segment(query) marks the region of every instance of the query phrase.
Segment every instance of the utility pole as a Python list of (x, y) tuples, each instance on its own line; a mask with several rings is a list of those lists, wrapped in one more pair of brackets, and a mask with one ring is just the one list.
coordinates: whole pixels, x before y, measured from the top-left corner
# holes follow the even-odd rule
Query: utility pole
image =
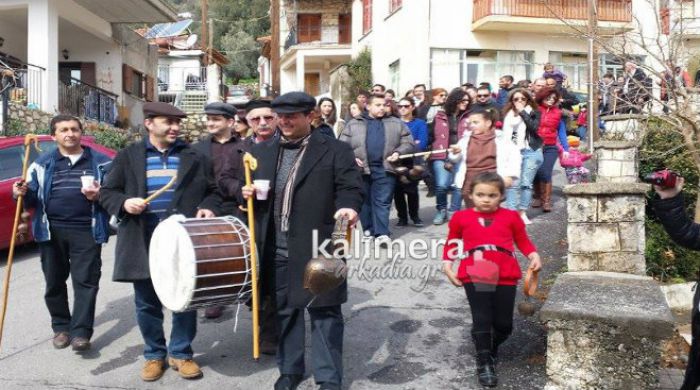
[(209, 42), (208, 35), (208, 24), (207, 20), (208, 12), (208, 0), (201, 0), (201, 35), (200, 44), (201, 48), (205, 53), (205, 65), (209, 64), (208, 52), (209, 52), (208, 46)]
[(271, 0), (270, 20), (271, 24), (271, 39), (270, 43), (271, 47), (270, 55), (271, 81), (271, 96), (277, 96), (280, 91), (280, 25), (279, 27), (280, 20), (279, 16), (280, 12), (279, 5), (279, 0)]
[(595, 40), (597, 29), (597, 9), (596, 4), (597, 0), (588, 0), (588, 33), (589, 37), (588, 58), (589, 74), (588, 105), (588, 115), (587, 120), (589, 144), (589, 153), (593, 153), (593, 149), (594, 142), (600, 138), (600, 132), (598, 127), (599, 119), (598, 101), (597, 97), (598, 93), (599, 68), (598, 49)]

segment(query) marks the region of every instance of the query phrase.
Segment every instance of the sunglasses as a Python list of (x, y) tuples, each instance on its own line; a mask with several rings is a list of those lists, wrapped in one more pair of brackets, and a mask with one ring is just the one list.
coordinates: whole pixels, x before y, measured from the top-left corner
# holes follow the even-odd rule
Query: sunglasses
[(528, 99), (524, 97), (516, 97), (511, 100), (515, 101), (519, 101), (526, 102)]
[(247, 118), (249, 122), (258, 123), (263, 119), (267, 122), (269, 122), (275, 119), (275, 117), (271, 115), (269, 116), (263, 116)]
[(472, 101), (469, 99), (463, 99), (459, 102), (462, 103), (469, 103)]
[(480, 98), (486, 98), (491, 96), (488, 94), (478, 94), (477, 97)]
[(412, 106), (408, 105), (398, 105), (399, 108), (409, 108)]

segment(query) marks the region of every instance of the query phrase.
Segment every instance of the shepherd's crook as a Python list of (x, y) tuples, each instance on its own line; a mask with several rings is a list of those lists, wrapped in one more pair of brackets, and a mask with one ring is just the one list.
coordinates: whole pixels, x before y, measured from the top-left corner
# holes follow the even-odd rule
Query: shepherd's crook
[[(4, 326), (4, 322), (8, 301), (9, 286), (15, 246), (18, 226), (23, 204), (23, 196), (19, 195), (17, 199), (16, 208), (13, 225), (11, 240), (9, 248), (4, 280), (3, 285), (2, 311), (0, 313), (0, 343), (1, 345)], [(26, 182), (26, 177), (28, 166), (30, 148), (30, 144), (33, 142), (36, 149), (40, 151), (38, 144), (38, 137), (34, 134), (26, 134), (24, 140), (25, 152), (23, 162), (21, 180), (22, 184)]]
[[(253, 357), (256, 362), (259, 358), (259, 308), (258, 285), (257, 254), (255, 245), (256, 243), (254, 219), (253, 196), (249, 196), (247, 200), (248, 226), (250, 233), (250, 243), (252, 282), (252, 301), (253, 353)], [(249, 153), (244, 153), (243, 160), (245, 171), (245, 178), (246, 186), (252, 185), (251, 175), (251, 171), (257, 169), (257, 160)]]

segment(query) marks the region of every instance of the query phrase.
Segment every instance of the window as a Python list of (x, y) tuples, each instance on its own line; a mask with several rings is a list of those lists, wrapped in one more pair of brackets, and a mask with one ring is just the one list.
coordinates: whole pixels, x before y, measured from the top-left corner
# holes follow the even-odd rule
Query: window
[(297, 41), (299, 43), (312, 42), (321, 40), (321, 14), (298, 14)]
[(533, 52), (519, 51), (473, 50), (447, 49), (431, 49), (431, 88), (440, 87), (450, 89), (467, 82), (477, 85), (481, 82), (489, 82), (493, 87), (497, 87), (499, 78), (503, 75), (509, 74), (513, 76), (516, 82), (523, 79), (532, 79), (533, 70), (532, 59), (534, 55)]
[(390, 5), (389, 8), (389, 12), (390, 14), (398, 10), (402, 5), (402, 0), (389, 0)]
[(339, 35), (338, 44), (350, 44), (351, 42), (352, 29), (351, 28), (351, 14), (341, 14), (338, 16), (339, 20)]
[[(587, 89), (588, 73), (588, 62), (586, 53), (554, 52), (549, 52), (549, 62), (553, 64), (556, 68), (567, 76), (567, 80), (570, 85), (570, 89), (582, 91)], [(537, 77), (541, 76), (539, 69), (537, 72)]]
[(363, 12), (363, 35), (369, 33), (372, 28), (372, 0), (362, 0)]
[(397, 60), (389, 65), (389, 72), (390, 88), (395, 91), (399, 91), (400, 81), (400, 60)]
[(137, 98), (149, 101), (153, 101), (155, 93), (155, 80), (151, 77), (133, 68), (126, 64), (123, 64), (122, 71), (122, 85), (123, 91)]
[(0, 150), (0, 180), (5, 180), (13, 178), (17, 178), (21, 176), (24, 151), (24, 146), (15, 146)]

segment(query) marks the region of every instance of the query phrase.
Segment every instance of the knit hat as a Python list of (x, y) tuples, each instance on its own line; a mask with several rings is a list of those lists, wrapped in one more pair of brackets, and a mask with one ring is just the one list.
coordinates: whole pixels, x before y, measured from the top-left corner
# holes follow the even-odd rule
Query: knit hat
[(571, 147), (579, 147), (580, 145), (580, 141), (579, 137), (578, 137), (571, 135), (567, 137), (567, 139), (568, 145)]

